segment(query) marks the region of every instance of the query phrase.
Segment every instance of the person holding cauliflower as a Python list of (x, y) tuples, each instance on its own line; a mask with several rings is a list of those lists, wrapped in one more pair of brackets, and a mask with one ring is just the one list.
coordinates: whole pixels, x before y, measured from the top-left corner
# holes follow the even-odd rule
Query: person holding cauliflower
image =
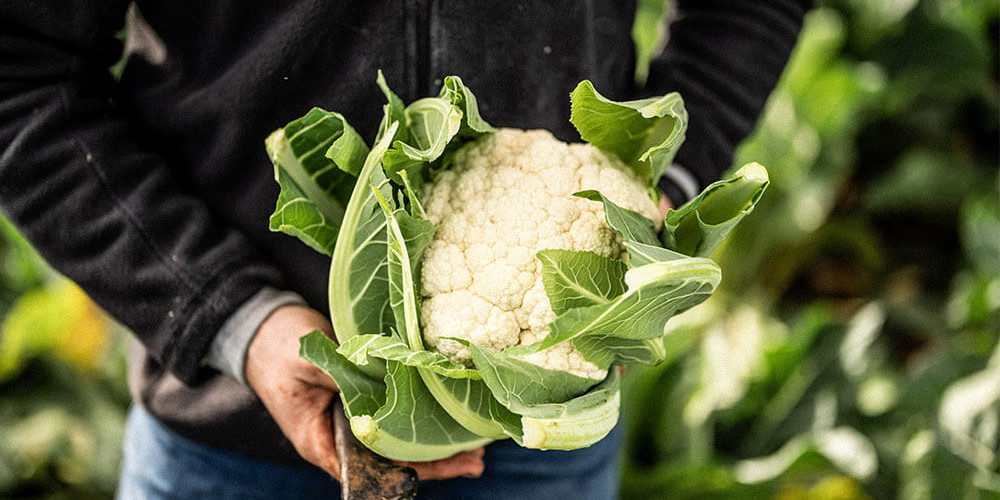
[[(443, 357), (434, 366), (453, 374), (477, 359), (542, 342), (563, 306), (547, 298), (539, 251), (584, 251), (619, 261), (629, 243), (605, 224), (605, 206), (618, 205), (659, 224), (666, 209), (688, 201), (728, 169), (735, 146), (750, 132), (793, 47), (810, 2), (790, 0), (740, 2), (678, 1), (666, 50), (652, 62), (645, 88), (633, 84), (632, 2), (231, 2), (195, 3), (76, 0), (43, 7), (17, 0), (0, 9), (0, 139), (0, 209), (55, 268), (80, 284), (95, 301), (133, 331), (138, 341), (130, 360), (130, 385), (136, 402), (129, 419), (119, 498), (338, 498), (337, 462), (329, 409), (340, 388), (320, 369), (299, 357), (299, 337), (312, 329), (339, 336), (327, 316), (330, 259), (269, 230), (266, 223), (279, 193), (271, 163), (260, 147), (270, 132), (317, 105), (343, 112), (360, 137), (392, 137), (377, 114), (385, 99), (369, 82), (379, 68), (409, 102), (437, 91), (445, 74), (460, 74), (479, 99), (479, 112), (501, 128), (461, 149), (423, 191), (427, 205), (415, 209), (438, 229), (423, 252), (417, 316), (426, 346)], [(619, 429), (577, 451), (534, 451), (503, 440), (434, 460), (411, 462), (422, 480), (420, 498), (615, 498)], [(659, 206), (621, 162), (593, 146), (578, 144), (565, 98), (581, 79), (591, 79), (609, 95), (623, 99), (680, 91), (690, 117), (687, 139), (667, 172), (657, 178)], [(604, 380), (608, 371), (574, 343), (564, 342), (522, 353), (518, 360), (586, 380)], [(395, 200), (372, 188), (373, 205), (388, 210)], [(119, 79), (107, 71), (125, 50), (126, 60)], [(606, 204), (572, 195), (597, 190)], [(129, 18), (125, 47), (115, 36)], [(519, 438), (531, 442), (538, 428), (525, 428)]]

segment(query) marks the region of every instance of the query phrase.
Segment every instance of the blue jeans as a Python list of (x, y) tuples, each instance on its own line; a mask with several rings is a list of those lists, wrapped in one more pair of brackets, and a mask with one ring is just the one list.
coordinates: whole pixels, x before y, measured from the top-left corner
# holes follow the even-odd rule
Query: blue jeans
[[(340, 498), (339, 484), (319, 469), (299, 468), (268, 463), (202, 445), (179, 436), (164, 427), (140, 406), (134, 405), (127, 422), (124, 458), (117, 499), (125, 500), (175, 499), (190, 500), (204, 499), (217, 500), (241, 499), (335, 500)], [(572, 451), (541, 451), (524, 449), (509, 441), (486, 447), (484, 474), (479, 478), (460, 478), (438, 481), (424, 481), (419, 484), (418, 499), (492, 499), (497, 498), (538, 499), (611, 500), (618, 496), (618, 454), (622, 439), (620, 425), (607, 438), (587, 449)]]

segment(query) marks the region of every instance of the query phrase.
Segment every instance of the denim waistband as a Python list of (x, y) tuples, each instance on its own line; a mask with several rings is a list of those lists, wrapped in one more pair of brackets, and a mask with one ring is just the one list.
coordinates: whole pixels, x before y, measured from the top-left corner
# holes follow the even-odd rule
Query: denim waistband
[[(264, 499), (315, 500), (340, 498), (339, 484), (321, 470), (275, 464), (206, 446), (180, 436), (166, 428), (138, 404), (131, 409), (127, 425), (124, 460), (117, 498), (124, 500), (179, 499), (243, 500)], [(508, 440), (486, 447), (483, 477), (420, 482), (417, 499), (482, 499), (503, 497), (533, 499), (611, 500), (617, 497), (618, 487), (617, 457), (622, 439), (620, 425), (605, 439), (587, 449), (570, 451), (542, 451), (525, 449)]]

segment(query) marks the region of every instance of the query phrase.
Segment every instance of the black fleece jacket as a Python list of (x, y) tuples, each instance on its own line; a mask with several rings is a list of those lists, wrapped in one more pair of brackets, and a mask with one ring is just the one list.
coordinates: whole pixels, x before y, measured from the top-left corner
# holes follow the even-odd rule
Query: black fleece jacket
[[(241, 1), (138, 0), (127, 43), (130, 55), (119, 82), (107, 70), (124, 52), (119, 37), (130, 3), (119, 0), (8, 0), (0, 8), (0, 208), (54, 267), (81, 285), (96, 302), (133, 330), (143, 348), (133, 389), (145, 405), (175, 430), (204, 442), (274, 460), (294, 460), (288, 445), (274, 446), (281, 436), (251, 392), (200, 363), (220, 326), (244, 302), (265, 286), (295, 290), (320, 311), (325, 310), (327, 259), (290, 237), (269, 232), (266, 225), (278, 191), (262, 142), (268, 133), (316, 106), (341, 112), (369, 142), (377, 129), (383, 99), (373, 81), (378, 68), (406, 102), (436, 92), (443, 75), (458, 74), (478, 96), (483, 116), (495, 126), (550, 129), (563, 140), (579, 140), (569, 123), (568, 92), (584, 77), (613, 100), (680, 91), (691, 115), (688, 139), (676, 158), (705, 186), (729, 167), (735, 146), (750, 132), (791, 51), (809, 1), (799, 0), (679, 0), (666, 52), (653, 63), (646, 89), (633, 86), (634, 53), (630, 37), (635, 2), (622, 0), (558, 0), (463, 2), (450, 0), (360, 1), (337, 0)], [(246, 443), (241, 433), (254, 433), (256, 443)]]

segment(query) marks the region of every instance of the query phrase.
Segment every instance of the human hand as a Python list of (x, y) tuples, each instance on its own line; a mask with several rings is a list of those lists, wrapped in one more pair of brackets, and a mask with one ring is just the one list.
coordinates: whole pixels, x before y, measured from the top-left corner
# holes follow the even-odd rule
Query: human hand
[[(261, 324), (248, 349), (245, 371), (246, 379), (298, 453), (306, 460), (321, 468), (334, 477), (339, 479), (340, 465), (335, 445), (330, 408), (339, 390), (334, 381), (319, 369), (299, 357), (299, 336), (317, 329), (332, 337), (333, 327), (324, 316), (309, 308), (301, 306), (285, 306), (277, 309)], [(402, 464), (415, 469), (420, 479), (442, 479), (461, 476), (478, 477), (483, 471), (483, 449), (479, 448), (444, 459), (430, 462), (407, 462)]]
[(665, 216), (668, 211), (674, 208), (672, 202), (666, 196), (661, 194), (658, 206), (659, 212), (661, 219)]

